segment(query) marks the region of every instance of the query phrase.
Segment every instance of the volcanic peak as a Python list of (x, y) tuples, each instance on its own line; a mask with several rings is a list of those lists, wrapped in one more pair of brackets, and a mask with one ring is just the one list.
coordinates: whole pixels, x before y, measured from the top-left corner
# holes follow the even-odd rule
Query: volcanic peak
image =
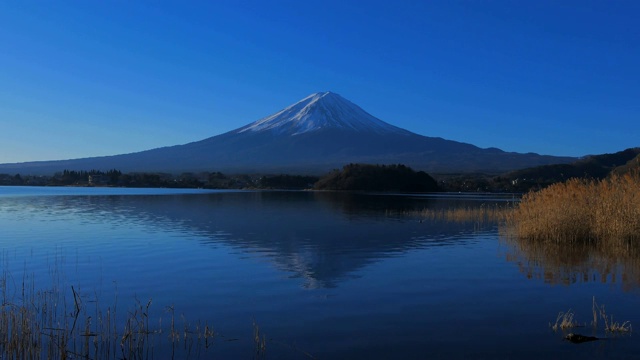
[(235, 131), (236, 133), (269, 131), (279, 134), (297, 135), (305, 133), (327, 129), (339, 129), (358, 132), (391, 133), (400, 134), (411, 134), (406, 130), (396, 127), (374, 117), (355, 104), (335, 93), (327, 91), (311, 94), (298, 102), (272, 115), (245, 126)]

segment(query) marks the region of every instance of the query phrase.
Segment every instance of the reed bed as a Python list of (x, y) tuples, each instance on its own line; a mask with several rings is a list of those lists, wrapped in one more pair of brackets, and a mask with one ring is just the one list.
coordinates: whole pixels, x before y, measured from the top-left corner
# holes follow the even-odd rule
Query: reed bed
[(66, 290), (54, 283), (50, 289), (42, 290), (36, 289), (34, 283), (25, 276), (17, 286), (8, 272), (4, 271), (0, 279), (0, 359), (142, 359), (167, 358), (169, 352), (172, 358), (197, 358), (211, 346), (216, 334), (208, 324), (191, 326), (183, 317), (182, 326), (178, 325), (171, 307), (169, 313), (169, 325), (162, 327), (162, 317), (153, 317), (150, 312), (152, 303), (151, 299), (144, 303), (138, 302), (122, 314), (118, 314), (117, 297), (113, 305), (102, 306), (96, 297), (84, 295), (72, 286)]
[(603, 180), (573, 179), (553, 185), (540, 191), (525, 194), (518, 206), (506, 215), (506, 226), (501, 229), (503, 241), (512, 246), (515, 251), (507, 256), (512, 258), (528, 276), (542, 277), (545, 281), (555, 283), (570, 283), (580, 281), (620, 282), (627, 287), (636, 287), (640, 282), (640, 198), (640, 175), (636, 174), (615, 175)]
[(514, 229), (516, 237), (568, 244), (588, 242), (598, 243), (604, 246), (626, 249), (633, 242), (637, 242), (640, 237), (640, 174), (636, 174), (614, 175), (601, 181), (578, 179), (571, 179), (563, 183), (557, 183), (537, 192), (532, 192), (524, 195), (519, 205), (507, 217), (507, 224)]

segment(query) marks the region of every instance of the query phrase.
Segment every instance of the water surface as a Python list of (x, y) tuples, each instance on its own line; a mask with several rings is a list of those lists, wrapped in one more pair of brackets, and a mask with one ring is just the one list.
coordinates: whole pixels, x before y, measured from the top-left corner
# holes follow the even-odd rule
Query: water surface
[[(415, 212), (425, 208), (443, 209), (505, 202), (509, 197), (477, 196), (470, 197), (328, 193), (320, 192), (280, 192), (141, 189), (0, 187), (0, 240), (3, 268), (12, 272), (15, 292), (25, 270), (38, 286), (46, 287), (56, 275), (64, 285), (72, 285), (107, 302), (117, 297), (119, 307), (153, 298), (153, 312), (162, 317), (169, 305), (189, 321), (202, 320), (213, 324), (219, 335), (209, 353), (222, 358), (249, 358), (253, 355), (252, 322), (256, 321), (267, 338), (267, 358), (288, 359), (307, 358), (307, 354), (324, 359), (527, 358), (633, 358), (640, 354), (640, 345), (634, 335), (612, 336), (599, 329), (594, 333), (610, 340), (576, 345), (562, 340), (563, 334), (549, 330), (559, 311), (574, 310), (578, 321), (589, 323), (593, 296), (620, 320), (640, 323), (640, 298), (633, 266), (623, 264), (604, 275), (592, 268), (562, 268), (562, 262), (545, 263), (544, 252), (532, 254), (518, 244), (501, 238), (497, 224), (455, 223), (422, 220)], [(594, 331), (589, 327), (577, 331), (590, 334)]]

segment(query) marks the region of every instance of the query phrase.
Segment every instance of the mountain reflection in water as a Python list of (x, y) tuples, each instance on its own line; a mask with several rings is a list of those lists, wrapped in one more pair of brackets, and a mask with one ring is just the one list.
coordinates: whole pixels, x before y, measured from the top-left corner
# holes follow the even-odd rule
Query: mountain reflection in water
[[(153, 298), (153, 316), (166, 318), (166, 305), (183, 312), (185, 321), (212, 321), (219, 334), (210, 355), (221, 358), (249, 358), (254, 344), (251, 323), (254, 318), (268, 338), (268, 357), (282, 359), (304, 358), (298, 348), (318, 358), (365, 359), (459, 359), (620, 358), (640, 352), (638, 342), (626, 337), (593, 343), (599, 350), (562, 341), (563, 334), (551, 332), (548, 325), (560, 310), (573, 308), (582, 323), (590, 312), (592, 296), (611, 307), (617, 318), (638, 324), (637, 291), (621, 292), (621, 282), (636, 286), (638, 270), (632, 253), (621, 257), (595, 249), (551, 249), (505, 237), (498, 243), (498, 223), (478, 223), (474, 218), (454, 217), (458, 222), (432, 219), (424, 215), (433, 211), (482, 207), (514, 199), (499, 199), (488, 196), (358, 194), (312, 192), (200, 191), (196, 194), (166, 189), (0, 189), (0, 242), (3, 248), (2, 265), (18, 281), (8, 281), (10, 293), (19, 296), (24, 272), (37, 288), (47, 289), (60, 273), (60, 288), (74, 287), (89, 301), (95, 297), (108, 305), (116, 293), (120, 308)], [(548, 286), (541, 281), (530, 281), (516, 271), (514, 264), (504, 260), (505, 248), (508, 260), (517, 263), (529, 277), (548, 279), (547, 283), (566, 283), (572, 286)], [(601, 284), (602, 274), (617, 285)], [(5, 195), (11, 191), (21, 191), (22, 195)], [(573, 286), (587, 280), (590, 286)]]
[[(174, 197), (171, 202), (150, 198), (144, 203), (136, 202), (139, 212), (146, 204), (145, 213), (152, 213), (174, 224), (181, 224), (190, 231), (203, 235), (207, 243), (214, 245), (221, 242), (247, 253), (268, 258), (277, 268), (291, 273), (290, 277), (304, 279), (303, 286), (307, 288), (333, 288), (342, 280), (351, 277), (358, 270), (379, 259), (398, 255), (411, 249), (443, 245), (460, 236), (461, 231), (459, 225), (438, 223), (425, 224), (413, 219), (387, 217), (387, 211), (409, 211), (419, 205), (404, 197), (388, 197), (380, 198), (355, 194), (285, 192), (256, 192), (231, 194), (212, 194), (205, 197)], [(427, 206), (429, 201), (425, 200), (422, 206)]]
[[(123, 195), (47, 197), (20, 198), (16, 206), (29, 206), (37, 212), (61, 214), (71, 212), (91, 222), (116, 223), (130, 222), (150, 226), (156, 229), (176, 230), (197, 235), (205, 245), (214, 246), (224, 244), (251, 256), (266, 257), (278, 269), (291, 273), (290, 277), (304, 279), (302, 286), (306, 288), (335, 288), (341, 280), (351, 278), (360, 269), (380, 259), (396, 256), (413, 249), (473, 241), (474, 226), (442, 222), (420, 222), (418, 218), (401, 214), (430, 207), (451, 206), (451, 200), (425, 197), (322, 192), (259, 192), (216, 192), (212, 193), (151, 196)], [(471, 204), (478, 203), (470, 199)]]

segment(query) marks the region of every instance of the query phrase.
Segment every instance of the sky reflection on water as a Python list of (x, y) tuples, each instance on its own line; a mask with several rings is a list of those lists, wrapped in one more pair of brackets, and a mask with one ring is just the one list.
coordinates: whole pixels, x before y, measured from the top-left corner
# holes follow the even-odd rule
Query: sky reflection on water
[(121, 300), (153, 298), (160, 314), (164, 306), (172, 304), (190, 318), (210, 319), (222, 333), (242, 340), (219, 344), (216, 354), (235, 356), (243, 354), (250, 338), (251, 322), (254, 318), (273, 340), (270, 353), (282, 358), (299, 358), (291, 343), (320, 358), (458, 358), (479, 357), (502, 358), (538, 358), (552, 353), (569, 359), (592, 354), (603, 346), (602, 358), (627, 354), (640, 349), (634, 340), (596, 347), (567, 347), (547, 326), (559, 312), (571, 308), (587, 322), (593, 295), (626, 320), (638, 322), (638, 291), (618, 283), (570, 282), (562, 286), (521, 275), (522, 260), (509, 244), (500, 241), (496, 224), (478, 230), (477, 226), (436, 221), (422, 222), (405, 214), (428, 207), (477, 206), (488, 200), (407, 196), (298, 192), (213, 192), (145, 194), (78, 194), (67, 188), (68, 195), (42, 196), (0, 196), (0, 223), (4, 265), (19, 273), (26, 262), (44, 287), (52, 266), (62, 267), (66, 282), (111, 299), (113, 289), (117, 289)]

